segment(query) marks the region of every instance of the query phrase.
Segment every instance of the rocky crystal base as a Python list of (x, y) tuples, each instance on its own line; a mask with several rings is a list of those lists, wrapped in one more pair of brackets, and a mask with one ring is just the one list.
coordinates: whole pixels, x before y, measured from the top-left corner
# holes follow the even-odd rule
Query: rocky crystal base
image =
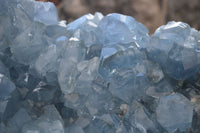
[(0, 133), (200, 133), (200, 80), (199, 76), (200, 60), (200, 33), (185, 23), (181, 22), (170, 22), (166, 25), (159, 27), (153, 35), (149, 36), (146, 27), (131, 17), (115, 13), (104, 16), (100, 13), (90, 14), (84, 16), (67, 25), (64, 21), (59, 21), (56, 8), (52, 3), (36, 2), (32, 0), (0, 0)]

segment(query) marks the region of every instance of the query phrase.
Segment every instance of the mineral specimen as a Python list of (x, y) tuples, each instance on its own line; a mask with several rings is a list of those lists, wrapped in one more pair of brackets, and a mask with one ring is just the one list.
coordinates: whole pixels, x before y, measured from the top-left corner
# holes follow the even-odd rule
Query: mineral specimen
[(59, 21), (56, 8), (52, 3), (37, 2), (33, 0), (1, 0), (0, 3), (0, 133), (113, 133), (187, 133), (191, 132), (200, 133), (200, 113), (198, 100), (195, 100), (200, 93), (199, 89), (200, 45), (200, 33), (185, 23), (181, 22), (171, 22), (157, 29), (154, 34), (150, 36), (145, 26), (138, 22), (132, 17), (115, 13), (104, 16), (100, 13), (88, 14), (68, 24), (64, 21)]

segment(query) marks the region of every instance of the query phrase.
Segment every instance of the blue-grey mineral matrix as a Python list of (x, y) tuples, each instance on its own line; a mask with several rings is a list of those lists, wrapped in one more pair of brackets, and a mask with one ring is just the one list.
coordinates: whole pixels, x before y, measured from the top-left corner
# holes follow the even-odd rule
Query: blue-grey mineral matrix
[(200, 107), (199, 109), (200, 79), (199, 71), (200, 65), (200, 32), (192, 28), (188, 24), (181, 22), (170, 22), (160, 27), (150, 36), (148, 30), (144, 25), (138, 22), (132, 17), (116, 13), (112, 13), (105, 16), (98, 12), (93, 15), (87, 14), (68, 24), (64, 21), (60, 21), (58, 17), (57, 10), (54, 4), (49, 2), (39, 2), (32, 0), (0, 0), (0, 133), (200, 133)]

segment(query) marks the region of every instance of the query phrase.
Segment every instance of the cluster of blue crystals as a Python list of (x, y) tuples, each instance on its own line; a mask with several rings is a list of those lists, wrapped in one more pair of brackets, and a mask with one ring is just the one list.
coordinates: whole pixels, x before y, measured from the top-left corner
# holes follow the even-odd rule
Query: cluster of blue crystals
[(157, 29), (154, 34), (150, 36), (146, 27), (130, 16), (114, 13), (104, 16), (100, 13), (88, 14), (68, 24), (64, 21), (59, 20), (56, 7), (51, 2), (39, 2), (32, 0), (0, 0), (0, 133), (185, 133), (200, 133), (200, 126), (194, 123), (200, 123), (200, 117), (195, 117), (199, 112), (195, 107), (200, 105), (193, 101), (189, 94), (185, 93), (188, 87), (197, 92), (200, 87), (197, 83), (200, 79), (199, 77), (200, 59), (200, 32), (192, 28), (186, 23), (173, 21)]

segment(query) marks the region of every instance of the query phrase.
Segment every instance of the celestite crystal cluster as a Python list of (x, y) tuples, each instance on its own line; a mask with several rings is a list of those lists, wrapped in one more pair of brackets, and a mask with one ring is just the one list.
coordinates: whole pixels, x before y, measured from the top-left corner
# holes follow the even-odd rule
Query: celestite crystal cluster
[(104, 16), (100, 13), (90, 14), (85, 15), (69, 24), (58, 19), (56, 7), (51, 3), (37, 2), (33, 0), (0, 0), (0, 133), (200, 133), (200, 110), (199, 103), (195, 100), (193, 96), (198, 96), (200, 87), (199, 81), (200, 55), (200, 32), (192, 28), (188, 24), (181, 22), (171, 22), (158, 28), (153, 35), (150, 36), (146, 27), (131, 17), (115, 13)]

